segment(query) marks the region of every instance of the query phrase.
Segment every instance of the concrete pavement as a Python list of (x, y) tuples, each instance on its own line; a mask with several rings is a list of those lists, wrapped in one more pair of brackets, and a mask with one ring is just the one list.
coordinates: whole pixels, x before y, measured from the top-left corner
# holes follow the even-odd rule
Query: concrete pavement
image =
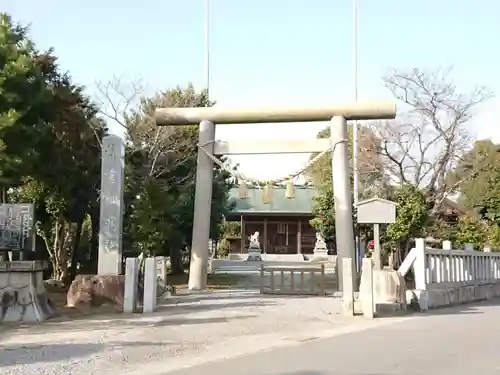
[(314, 339), (292, 346), (274, 349), (169, 372), (168, 375), (197, 375), (201, 373), (208, 375), (230, 374), (247, 375), (271, 374), (276, 375), (449, 375), (500, 375), (500, 300), (493, 300), (473, 305), (439, 310), (419, 315), (413, 319), (409, 319), (370, 329), (322, 339)]

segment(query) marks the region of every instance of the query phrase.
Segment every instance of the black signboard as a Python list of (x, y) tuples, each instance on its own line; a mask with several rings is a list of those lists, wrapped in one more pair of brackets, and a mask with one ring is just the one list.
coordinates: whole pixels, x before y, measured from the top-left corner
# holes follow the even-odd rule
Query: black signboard
[(34, 251), (34, 204), (0, 204), (0, 250), (30, 250)]

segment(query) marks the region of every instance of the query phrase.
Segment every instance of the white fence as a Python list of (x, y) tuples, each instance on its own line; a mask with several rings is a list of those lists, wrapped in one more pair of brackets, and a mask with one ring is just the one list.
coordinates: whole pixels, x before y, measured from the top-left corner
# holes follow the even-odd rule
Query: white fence
[(329, 256), (324, 260), (313, 261), (309, 260), (305, 260), (301, 254), (297, 255), (289, 254), (290, 255), (267, 254), (262, 254), (262, 261), (249, 261), (234, 259), (216, 259), (211, 259), (208, 266), (208, 271), (213, 274), (220, 274), (229, 273), (233, 274), (244, 273), (259, 273), (260, 271), (261, 264), (263, 264), (267, 267), (300, 267), (312, 264), (325, 264), (325, 273), (330, 274), (336, 273), (336, 266), (337, 256)]
[(434, 249), (427, 247), (424, 239), (416, 239), (416, 245), (408, 254), (398, 271), (404, 276), (412, 266), (415, 279), (415, 289), (422, 290), (451, 286), (455, 286), (471, 284), (478, 284), (500, 279), (500, 253), (491, 252), (490, 248), (483, 251), (474, 251), (471, 245), (467, 244), (464, 250), (453, 250), (449, 241), (443, 241), (443, 249)]
[[(217, 259), (211, 258), (209, 261), (209, 273), (223, 273), (256, 272), (260, 271), (260, 261), (246, 261), (248, 254), (230, 253), (227, 259)], [(261, 254), (262, 262), (283, 262), (304, 263), (306, 262), (302, 254), (264, 254), (266, 253)]]

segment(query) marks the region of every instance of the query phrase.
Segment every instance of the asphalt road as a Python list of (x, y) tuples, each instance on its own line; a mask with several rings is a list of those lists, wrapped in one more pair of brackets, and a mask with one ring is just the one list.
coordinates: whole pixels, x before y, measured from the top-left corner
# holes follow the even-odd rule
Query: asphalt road
[(281, 375), (448, 375), (500, 375), (500, 299), (475, 305), (437, 311), (418, 315), (414, 318), (400, 322), (371, 329), (323, 339), (312, 340), (296, 345), (205, 364), (168, 373), (170, 375), (258, 375), (264, 374)]

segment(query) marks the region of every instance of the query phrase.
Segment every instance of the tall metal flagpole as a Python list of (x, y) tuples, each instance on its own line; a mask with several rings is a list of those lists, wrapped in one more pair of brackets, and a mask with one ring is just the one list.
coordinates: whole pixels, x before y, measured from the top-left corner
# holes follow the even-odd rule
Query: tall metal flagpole
[[(204, 0), (204, 13), (205, 17), (204, 22), (204, 45), (205, 49), (204, 54), (204, 73), (205, 87), (207, 94), (207, 101), (211, 100), (210, 99), (210, 67), (211, 69), (210, 62), (210, 0)], [(215, 245), (213, 240), (209, 239), (209, 250), (213, 255), (215, 252)]]
[(205, 84), (208, 98), (210, 98), (210, 0), (204, 0), (205, 10), (205, 23), (204, 27), (205, 45), (205, 62), (204, 66), (205, 72)]
[[(357, 0), (353, 0), (353, 87), (354, 101), (358, 101), (358, 7)], [(354, 192), (354, 203), (357, 204), (359, 197), (358, 161), (358, 123), (359, 122), (355, 121), (353, 129), (353, 158), (354, 180), (354, 184), (353, 188)]]
[[(353, 91), (354, 101), (358, 101), (358, 4), (357, 0), (353, 0), (353, 77)], [(356, 209), (359, 199), (359, 188), (358, 153), (359, 146), (358, 139), (358, 121), (355, 120), (353, 128), (353, 146), (352, 150), (353, 168), (353, 185), (354, 205)], [(360, 239), (358, 235), (356, 235), (355, 248), (356, 258), (356, 263), (358, 267), (358, 271), (360, 271), (360, 260), (361, 254)]]

